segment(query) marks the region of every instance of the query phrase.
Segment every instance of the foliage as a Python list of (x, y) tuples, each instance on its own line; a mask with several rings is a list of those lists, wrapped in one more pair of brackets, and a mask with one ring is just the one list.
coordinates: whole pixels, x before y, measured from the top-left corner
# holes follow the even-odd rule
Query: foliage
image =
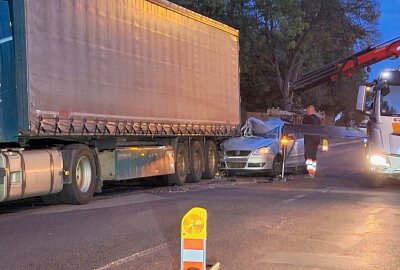
[(299, 96), (291, 91), (289, 83), (294, 81), (301, 75), (334, 60), (350, 54), (354, 51), (375, 42), (377, 37), (376, 24), (379, 16), (378, 7), (374, 0), (236, 0), (173, 0), (173, 2), (232, 26), (240, 30), (240, 39), (241, 53), (240, 57), (241, 75), (241, 93), (244, 110), (249, 111), (265, 111), (266, 107), (279, 105), (287, 109), (291, 109), (292, 105), (301, 107), (308, 103), (313, 103), (323, 109), (333, 110), (336, 106), (347, 109), (354, 106), (354, 101), (356, 85), (363, 80), (365, 73), (361, 72), (351, 78), (342, 80), (317, 87)]

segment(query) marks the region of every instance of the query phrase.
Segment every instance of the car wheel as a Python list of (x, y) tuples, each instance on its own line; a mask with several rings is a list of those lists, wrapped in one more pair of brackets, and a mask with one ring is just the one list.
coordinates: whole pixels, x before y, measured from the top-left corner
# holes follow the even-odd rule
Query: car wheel
[(377, 188), (383, 185), (385, 178), (383, 175), (371, 173), (366, 173), (366, 183), (367, 187), (373, 188)]
[(274, 159), (272, 165), (272, 173), (271, 171), (272, 176), (276, 176), (281, 174), (282, 172), (282, 157), (279, 153)]

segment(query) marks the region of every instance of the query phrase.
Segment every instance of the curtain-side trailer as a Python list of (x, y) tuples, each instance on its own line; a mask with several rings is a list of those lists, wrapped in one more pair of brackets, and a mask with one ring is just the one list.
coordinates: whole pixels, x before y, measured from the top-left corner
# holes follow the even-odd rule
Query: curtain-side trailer
[(203, 178), (213, 177), (218, 165), (217, 141), (235, 132), (240, 120), (239, 76), (238, 57), (238, 31), (225, 25), (163, 0), (0, 0), (0, 202), (36, 196), (61, 200), (67, 203), (82, 204), (89, 202), (95, 192), (100, 192), (104, 182), (165, 175), (166, 183), (181, 185), (188, 181), (196, 182)]

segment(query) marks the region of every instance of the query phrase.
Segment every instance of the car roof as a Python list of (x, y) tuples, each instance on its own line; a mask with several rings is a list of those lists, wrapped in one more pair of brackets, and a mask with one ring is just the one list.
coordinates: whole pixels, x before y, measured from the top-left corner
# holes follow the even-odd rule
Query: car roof
[(283, 126), (286, 122), (279, 118), (269, 118), (264, 121), (264, 122), (267, 126), (269, 130), (272, 130), (279, 127)]

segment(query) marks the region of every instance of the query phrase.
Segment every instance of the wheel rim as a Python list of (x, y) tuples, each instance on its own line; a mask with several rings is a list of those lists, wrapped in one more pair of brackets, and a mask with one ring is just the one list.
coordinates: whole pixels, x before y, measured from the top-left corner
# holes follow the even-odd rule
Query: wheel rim
[(200, 170), (201, 166), (200, 153), (197, 151), (195, 151), (193, 155), (193, 168), (195, 173), (198, 174)]
[(185, 177), (185, 162), (183, 154), (180, 152), (177, 157), (177, 166), (176, 171), (177, 169), (177, 174), (181, 179)]
[(88, 191), (90, 187), (92, 179), (92, 170), (90, 161), (86, 156), (82, 156), (78, 161), (77, 163), (76, 170), (76, 183), (77, 185), (79, 190), (84, 193)]
[(209, 171), (211, 174), (214, 170), (215, 166), (215, 160), (216, 160), (213, 149), (209, 149), (208, 154), (208, 165)]

